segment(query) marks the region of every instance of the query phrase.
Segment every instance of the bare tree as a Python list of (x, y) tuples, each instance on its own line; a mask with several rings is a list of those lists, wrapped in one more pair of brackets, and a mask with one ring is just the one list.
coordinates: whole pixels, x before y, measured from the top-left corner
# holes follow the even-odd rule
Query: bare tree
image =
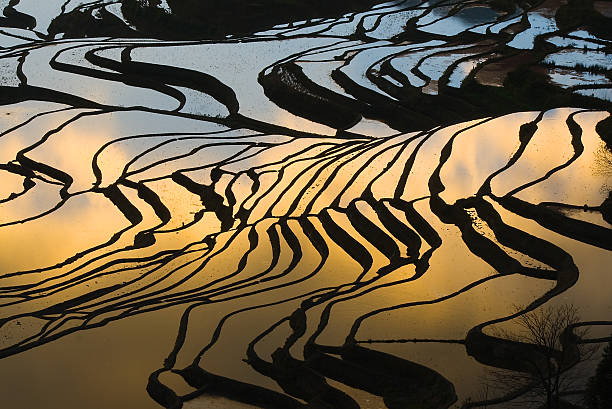
[(509, 399), (521, 396), (516, 402), (523, 407), (527, 405), (538, 408), (555, 409), (575, 407), (562, 399), (563, 395), (580, 394), (576, 387), (583, 387), (577, 383), (585, 378), (575, 366), (590, 358), (598, 347), (583, 344), (579, 342), (588, 335), (588, 327), (576, 325), (580, 322), (577, 308), (572, 305), (563, 305), (559, 307), (545, 307), (522, 314), (516, 320), (517, 330), (498, 330), (496, 336), (524, 344), (529, 352), (521, 356), (516, 356), (516, 360), (523, 363), (524, 372), (495, 369), (490, 370), (486, 381), (490, 388), (504, 393)]

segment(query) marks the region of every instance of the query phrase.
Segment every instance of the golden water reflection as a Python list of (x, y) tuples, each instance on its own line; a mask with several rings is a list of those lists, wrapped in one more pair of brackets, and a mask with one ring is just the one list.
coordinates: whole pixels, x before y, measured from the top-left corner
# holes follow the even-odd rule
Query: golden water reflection
[[(175, 368), (186, 366), (213, 340), (199, 364), (215, 374), (281, 391), (278, 385), (243, 362), (247, 343), (297, 309), (303, 301), (336, 288), (346, 293), (329, 299), (333, 305), (328, 323), (316, 338), (316, 343), (339, 346), (343, 343), (355, 320), (373, 311), (382, 311), (365, 319), (356, 333), (356, 341), (375, 341), (364, 345), (428, 366), (452, 381), (460, 398), (475, 396), (482, 386), (476, 381), (485, 368), (466, 354), (463, 344), (380, 342), (416, 339), (463, 340), (470, 327), (510, 314), (514, 305), (526, 305), (546, 294), (556, 282), (517, 274), (493, 278), (494, 268), (470, 249), (461, 227), (442, 220), (431, 206), (431, 180), (438, 167), (444, 189), (439, 197), (449, 205), (477, 194), (487, 178), (506, 165), (519, 147), (518, 129), (538, 116), (534, 111), (460, 124), (422, 134), (393, 135), (360, 140), (324, 137), (254, 136), (251, 132), (219, 133), (224, 128), (213, 124), (207, 129), (186, 119), (176, 122), (181, 131), (204, 134), (200, 140), (155, 135), (112, 143), (127, 135), (134, 120), (144, 135), (164, 121), (156, 114), (127, 112), (86, 116), (62, 128), (25, 156), (71, 176), (68, 196), (60, 192), (66, 183), (38, 169), (34, 187), (19, 197), (0, 204), (2, 317), (8, 319), (0, 334), (3, 349), (23, 343), (36, 347), (0, 361), (1, 370), (14, 375), (2, 385), (1, 394), (24, 395), (19, 407), (69, 407), (72, 401), (96, 401), (103, 407), (153, 408), (145, 393), (147, 375), (159, 367), (173, 346), (184, 307), (195, 303)], [(573, 117), (582, 129), (583, 154), (564, 168), (574, 153), (566, 120), (576, 109), (559, 109), (545, 113), (533, 138), (515, 164), (492, 178), (492, 195), (502, 195), (519, 187), (518, 197), (533, 204), (549, 201), (599, 206), (611, 184), (606, 154), (593, 127), (607, 115), (599, 112), (578, 113)], [(514, 214), (487, 198), (503, 222), (558, 246), (571, 254), (581, 273), (578, 283), (551, 302), (576, 304), (586, 320), (612, 317), (612, 307), (608, 300), (610, 251), (552, 232), (533, 221)], [(414, 251), (394, 229), (394, 224), (413, 230), (420, 243), (419, 257), (432, 250), (425, 275), (409, 282), (417, 270), (412, 262), (401, 266), (385, 246), (395, 245), (404, 261)], [(0, 137), (5, 164), (39, 138), (26, 129)], [(494, 226), (488, 226), (473, 209), (473, 229), (526, 267), (534, 265), (530, 257), (497, 242)], [(267, 360), (292, 332), (287, 322), (257, 342), (255, 351)], [(327, 302), (307, 310), (307, 331), (290, 350), (300, 360), (306, 340), (315, 333)], [(25, 177), (0, 170), (4, 198), (20, 190)], [(47, 115), (31, 124), (49, 130), (74, 116), (75, 111)], [(414, 200), (414, 210), (439, 237), (439, 245), (398, 204)], [(74, 328), (103, 322), (111, 318), (109, 325), (70, 334), (48, 344), (44, 339)], [(116, 186), (124, 201), (120, 206), (95, 189)], [(240, 407), (200, 397), (185, 406)], [(380, 241), (363, 228), (366, 219), (392, 241)], [(221, 326), (217, 340), (212, 337), (222, 317), (235, 311)], [(492, 278), (463, 292), (464, 287), (488, 277)], [(558, 165), (560, 170), (530, 186)], [(171, 141), (156, 153), (154, 146)], [(445, 145), (453, 148), (445, 158)], [(163, 162), (174, 155), (181, 160)], [(602, 219), (598, 225), (611, 229)], [(58, 203), (62, 206), (44, 215)]]

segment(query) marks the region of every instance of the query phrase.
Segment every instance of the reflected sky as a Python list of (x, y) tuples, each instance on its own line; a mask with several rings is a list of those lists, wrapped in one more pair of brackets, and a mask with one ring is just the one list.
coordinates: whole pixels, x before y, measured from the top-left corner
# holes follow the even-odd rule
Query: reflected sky
[[(28, 154), (32, 159), (46, 163), (72, 176), (71, 192), (87, 191), (96, 180), (92, 157), (103, 176), (101, 186), (107, 186), (124, 177), (145, 182), (172, 216), (166, 223), (131, 186), (119, 188), (140, 213), (143, 221), (131, 227), (119, 209), (99, 193), (82, 193), (69, 198), (61, 208), (41, 218), (0, 229), (5, 244), (0, 261), (5, 273), (52, 266), (106, 242), (116, 231), (125, 231), (118, 242), (47, 270), (44, 277), (58, 277), (44, 284), (39, 273), (2, 277), (2, 287), (33, 285), (43, 290), (41, 298), (2, 307), (5, 316), (35, 310), (120, 283), (121, 289), (114, 289), (78, 314), (90, 313), (106, 303), (119, 309), (118, 300), (143, 296), (152, 301), (161, 290), (167, 300), (213, 285), (205, 292), (220, 295), (214, 306), (200, 306), (191, 318), (200, 323), (190, 329), (181, 355), (186, 365), (207, 340), (200, 335), (214, 331), (217, 321), (203, 318), (277, 301), (278, 305), (238, 314), (224, 325), (221, 336), (200, 363), (218, 374), (273, 389), (279, 388), (243, 364), (230, 365), (221, 357), (242, 355), (243, 337), (252, 338), (295, 308), (312, 290), (348, 285), (355, 280), (375, 280), (358, 291), (364, 295), (339, 301), (333, 308), (328, 326), (317, 338), (318, 343), (340, 345), (354, 320), (370, 311), (399, 304), (436, 300), (493, 274), (491, 266), (465, 249), (460, 230), (446, 227), (429, 208), (427, 179), (438, 165), (443, 146), (453, 146), (441, 169), (442, 199), (448, 203), (474, 195), (489, 175), (504, 167), (519, 146), (519, 126), (535, 120), (539, 112), (511, 114), (503, 117), (473, 121), (424, 134), (397, 135), (384, 131), (373, 122), (364, 122), (353, 130), (379, 138), (373, 141), (354, 141), (324, 138), (298, 139), (211, 127), (204, 135), (164, 136), (156, 132), (143, 138), (149, 128), (161, 129), (153, 114), (134, 112), (85, 116), (56, 132)], [(611, 173), (593, 172), (592, 165), (602, 145), (593, 127), (607, 114), (562, 109), (545, 112), (519, 161), (492, 179), (492, 193), (499, 195), (543, 176), (549, 169), (566, 163), (572, 156), (571, 135), (564, 121), (571, 115), (582, 129), (583, 154), (570, 165), (516, 195), (532, 203), (549, 201), (596, 206), (605, 198)], [(443, 302), (401, 309), (365, 320), (357, 333), (358, 341), (403, 339), (461, 339), (473, 325), (504, 315), (515, 305), (526, 305), (550, 290), (552, 283), (518, 275), (493, 279)], [(412, 266), (395, 267), (391, 273), (376, 280), (376, 272), (390, 261), (359, 229), (346, 209), (351, 206), (393, 237), (370, 204), (358, 201), (369, 182), (377, 200), (389, 200), (407, 168), (403, 163), (416, 153), (415, 166), (408, 172), (404, 201), (421, 198), (414, 207), (441, 235), (442, 246), (434, 251), (427, 274), (415, 281), (405, 281), (416, 273)], [(322, 260), (296, 220), (288, 223), (302, 247), (301, 261), (285, 279), (264, 283), (254, 278), (269, 267), (273, 252), (266, 238), (272, 230), (282, 232), (278, 224), (285, 215), (296, 217), (310, 210), (311, 222), (330, 248), (323, 269), (299, 285), (290, 283), (310, 274)], [(239, 227), (221, 234), (219, 222), (210, 210), (200, 222), (193, 218), (202, 208), (202, 199), (168, 178), (178, 170), (204, 185), (213, 183), (225, 206), (244, 202), (254, 229)], [(63, 290), (45, 295), (45, 286), (127, 256), (143, 259), (161, 251), (184, 248), (212, 235), (216, 237), (214, 247), (180, 255), (171, 263), (137, 269), (132, 261), (115, 265), (118, 272), (108, 276), (94, 275)], [(480, 364), (465, 357), (458, 346), (427, 345), (401, 348), (381, 345), (381, 349), (435, 368), (452, 380), (461, 365), (474, 374), (482, 372)], [(59, 202), (57, 186), (40, 181), (22, 197), (2, 204), (5, 222), (36, 215)], [(582, 296), (601, 281), (594, 279), (608, 252), (561, 240), (560, 246), (573, 254), (586, 254), (576, 262), (591, 278), (563, 296), (582, 307)], [(373, 264), (364, 271), (318, 219), (323, 213), (350, 235), (373, 257)], [(4, 360), (3, 365), (22, 365), (30, 359), (79, 344), (93, 335), (69, 335), (66, 342)], [(24, 317), (3, 328), (15, 343), (28, 327), (34, 336), (43, 323)], [(31, 124), (51, 128), (74, 117), (75, 112), (64, 111), (39, 117)], [(141, 250), (128, 248), (139, 232), (157, 229), (155, 246)], [(288, 332), (279, 328), (256, 349), (267, 357)], [(291, 248), (285, 238), (280, 244), (278, 264), (269, 274), (278, 274), (290, 264)], [(18, 191), (24, 178), (2, 171), (4, 192)], [(605, 302), (585, 308), (586, 317), (606, 317), (611, 307)], [(505, 221), (528, 232), (535, 226), (501, 209)], [(248, 176), (240, 183), (232, 177), (250, 169), (260, 174), (256, 196)], [(104, 338), (125, 339), (120, 326), (113, 324), (100, 330)], [(179, 120), (167, 126), (192, 133), (204, 129)], [(164, 311), (124, 321), (149, 325)], [(9, 145), (4, 135), (5, 156), (24, 148), (25, 140)], [(457, 379), (457, 389), (466, 394), (476, 393), (478, 387)], [(170, 336), (147, 340), (156, 351), (172, 341)], [(36, 236), (36, 253), (31, 253), (21, 244)], [(322, 310), (317, 307), (308, 316), (313, 329)], [(143, 128), (131, 138), (119, 139), (137, 124)], [(528, 266), (531, 258), (502, 246)], [(222, 179), (205, 169), (216, 169), (224, 162)], [(132, 384), (122, 382), (107, 398)], [(494, 240), (481, 220), (480, 233)], [(557, 241), (540, 227), (533, 232)], [(338, 197), (341, 208), (327, 210)], [(395, 239), (396, 244), (406, 256), (406, 245)], [(253, 249), (251, 234), (262, 238)], [(241, 267), (240, 254), (251, 254)], [(292, 349), (298, 357), (303, 343)], [(395, 209), (397, 219), (408, 221)], [(259, 326), (245, 324), (259, 319)], [(454, 363), (442, 369), (442, 361)], [(241, 290), (240, 282), (251, 283)], [(58, 407), (64, 398), (55, 397)]]
[(528, 13), (528, 19), (530, 26), (528, 29), (517, 34), (507, 45), (514, 48), (521, 49), (533, 49), (535, 38), (543, 34), (553, 32), (558, 29), (554, 17), (546, 13), (534, 12), (532, 13)]
[[(7, 28), (0, 38), (9, 48), (0, 51), (2, 84), (8, 92), (22, 86), (0, 111), (0, 363), (0, 394), (15, 408), (125, 407), (144, 409), (159, 407), (146, 391), (149, 376), (158, 369), (160, 383), (183, 397), (185, 408), (249, 408), (218, 396), (198, 396), (178, 371), (191, 364), (217, 375), (285, 394), (283, 381), (261, 368), (278, 359), (279, 351), (289, 352), (295, 365), (306, 369), (309, 349), (316, 345), (340, 361), (347, 345), (357, 345), (420, 364), (454, 385), (459, 403), (482, 392), (480, 377), (488, 371), (475, 349), (468, 355), (467, 333), (494, 319), (512, 327), (508, 316), (518, 306), (573, 303), (585, 320), (607, 320), (612, 314), (608, 298), (611, 226), (599, 207), (612, 189), (611, 155), (595, 128), (610, 115), (608, 111), (570, 107), (489, 117), (472, 114), (449, 125), (419, 127), (410, 123), (413, 105), (449, 96), (447, 86), (457, 88), (506, 44), (518, 50), (533, 48), (535, 37), (558, 30), (549, 10), (527, 11), (530, 26), (510, 39), (503, 33), (481, 42), (479, 34), (497, 33), (520, 20), (519, 12), (504, 15), (484, 6), (462, 8), (407, 1), (392, 2), (336, 19), (304, 21), (225, 41), (55, 40), (40, 45), (8, 35), (19, 31)], [(550, 69), (550, 80), (561, 87), (598, 86), (573, 91), (609, 95), (604, 74), (571, 75), (565, 68)], [(546, 62), (565, 67), (585, 59), (601, 68), (611, 68), (605, 51), (566, 49), (548, 55)], [(63, 4), (69, 11), (82, 2), (51, 2), (40, 8), (25, 0), (16, 9), (36, 16), (40, 32)], [(380, 409), (383, 399), (324, 375), (329, 384), (355, 398), (363, 408)], [(596, 48), (602, 42), (584, 30), (548, 39), (555, 46)], [(271, 75), (295, 64), (305, 77)], [(403, 39), (408, 22), (416, 23), (419, 40)], [(336, 128), (325, 116), (350, 116), (346, 126)], [(121, 18), (118, 2), (107, 9)], [(27, 101), (36, 96), (55, 102)]]
[(612, 69), (612, 60), (607, 52), (584, 50), (565, 50), (547, 56), (544, 62), (548, 62), (560, 67), (574, 67), (579, 64), (585, 67), (599, 67), (608, 70)]

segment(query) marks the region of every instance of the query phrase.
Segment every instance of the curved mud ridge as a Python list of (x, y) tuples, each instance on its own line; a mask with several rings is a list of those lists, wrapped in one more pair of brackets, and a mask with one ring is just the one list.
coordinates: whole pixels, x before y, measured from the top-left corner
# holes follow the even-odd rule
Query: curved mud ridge
[[(607, 17), (587, 13), (588, 21), (570, 17), (574, 1), (563, 6), (551, 0), (523, 10), (510, 4), (505, 12), (479, 2), (362, 2), (361, 10), (293, 10), (302, 22), (266, 21), (237, 33), (197, 31), (200, 9), (187, 24), (185, 10), (175, 1), (150, 2), (136, 10), (134, 2), (60, 2), (36, 16), (28, 1), (11, 1), (0, 20), (0, 241), (7, 244), (0, 254), (0, 358), (18, 357), (51, 342), (60, 343), (72, 334), (149, 316), (153, 321), (165, 311), (180, 311), (164, 341), (171, 347), (142, 381), (151, 400), (166, 408), (197, 407), (216, 397), (264, 408), (443, 408), (493, 405), (520, 397), (531, 387), (476, 399), (477, 375), (491, 368), (527, 373), (543, 368), (548, 357), (537, 345), (503, 338), (495, 329), (513, 326), (518, 316), (568, 299), (584, 309), (583, 319), (601, 335), (582, 340), (569, 328), (563, 333), (562, 350), (552, 353), (569, 372), (575, 369), (580, 344), (607, 342), (612, 316), (610, 301), (583, 298), (606, 284), (605, 264), (612, 261), (610, 114), (612, 106)], [(585, 61), (568, 67), (566, 54), (581, 52)]]

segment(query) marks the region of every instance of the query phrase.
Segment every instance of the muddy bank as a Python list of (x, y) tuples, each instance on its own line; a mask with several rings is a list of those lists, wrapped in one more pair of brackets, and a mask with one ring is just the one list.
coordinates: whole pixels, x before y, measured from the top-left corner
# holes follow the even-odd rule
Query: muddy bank
[(129, 21), (141, 30), (163, 38), (175, 39), (196, 38), (222, 38), (229, 34), (241, 35), (268, 28), (278, 24), (321, 18), (337, 17), (349, 10), (354, 11), (365, 10), (378, 3), (382, 3), (382, 0), (345, 0), (339, 1), (311, 0), (298, 2), (287, 0), (275, 0), (253, 1), (230, 0), (221, 2), (189, 0), (169, 0), (170, 13), (156, 6), (155, 2), (142, 3), (136, 0), (123, 0), (122, 5), (123, 13)]

